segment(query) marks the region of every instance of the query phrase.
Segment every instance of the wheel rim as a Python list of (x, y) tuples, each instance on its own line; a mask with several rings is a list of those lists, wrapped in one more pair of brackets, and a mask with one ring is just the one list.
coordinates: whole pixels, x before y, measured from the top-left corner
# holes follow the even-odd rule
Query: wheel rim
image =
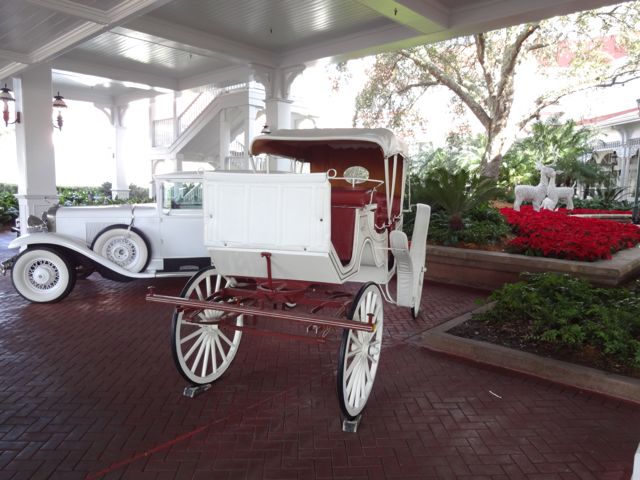
[(370, 314), (377, 329), (373, 332), (367, 332), (350, 330), (344, 331), (340, 357), (339, 396), (343, 412), (350, 418), (356, 417), (364, 408), (371, 393), (378, 367), (381, 352), (383, 329), (383, 306), (382, 297), (377, 286), (369, 285), (357, 298), (357, 303), (352, 319), (356, 321), (367, 322)]
[(124, 237), (112, 239), (105, 246), (103, 256), (109, 260), (123, 268), (127, 269), (139, 261), (139, 252), (136, 243), (128, 238)]
[[(183, 312), (174, 313), (173, 344), (174, 359), (181, 374), (189, 381), (196, 384), (205, 384), (213, 382), (227, 370), (236, 355), (242, 335), (241, 331), (223, 325), (198, 323), (214, 321), (222, 316), (223, 312), (212, 310), (203, 310), (189, 318), (185, 316)], [(215, 301), (215, 293), (220, 290), (224, 279), (220, 276), (216, 275), (213, 271), (198, 275), (186, 288), (182, 297), (202, 300)], [(235, 321), (235, 326), (243, 326), (243, 316), (239, 315)]]
[(58, 285), (60, 278), (60, 271), (57, 265), (49, 259), (38, 259), (31, 264), (26, 272), (27, 280), (30, 286), (36, 290), (45, 291), (50, 290)]

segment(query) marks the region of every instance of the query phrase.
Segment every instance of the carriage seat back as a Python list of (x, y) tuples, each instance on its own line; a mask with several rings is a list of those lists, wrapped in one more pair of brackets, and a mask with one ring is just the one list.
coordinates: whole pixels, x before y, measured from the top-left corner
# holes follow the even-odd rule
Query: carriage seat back
[(340, 260), (344, 264), (350, 262), (353, 252), (353, 246), (355, 231), (355, 210), (363, 207), (371, 202), (371, 190), (358, 190), (350, 188), (339, 188), (333, 187), (331, 193), (331, 240), (335, 250)]

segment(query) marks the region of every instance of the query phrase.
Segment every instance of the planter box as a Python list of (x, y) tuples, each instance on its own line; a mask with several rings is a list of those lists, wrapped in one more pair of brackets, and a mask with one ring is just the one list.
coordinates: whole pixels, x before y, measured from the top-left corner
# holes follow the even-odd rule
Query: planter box
[(579, 365), (548, 358), (482, 341), (459, 337), (448, 333), (448, 330), (469, 320), (474, 313), (479, 313), (493, 307), (491, 303), (487, 305), (426, 331), (410, 340), (414, 344), (436, 352), (443, 353), (475, 362), (529, 375), (576, 388), (601, 394), (634, 403), (640, 404), (640, 380)]
[(595, 262), (584, 262), (534, 257), (497, 252), (428, 245), (426, 260), (426, 279), (442, 283), (459, 285), (489, 290), (500, 288), (503, 284), (517, 282), (521, 272), (554, 272), (571, 274), (588, 280), (593, 284), (599, 286), (618, 286), (640, 275), (640, 248), (627, 249), (615, 254), (611, 260), (603, 260)]

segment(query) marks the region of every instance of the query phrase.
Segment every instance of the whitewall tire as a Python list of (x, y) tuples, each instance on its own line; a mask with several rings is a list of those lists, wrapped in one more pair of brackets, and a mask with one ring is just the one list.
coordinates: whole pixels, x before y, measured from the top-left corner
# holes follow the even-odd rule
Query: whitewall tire
[(91, 247), (93, 251), (120, 267), (133, 273), (138, 273), (145, 269), (149, 259), (149, 249), (147, 243), (140, 232), (138, 232), (134, 229), (130, 229), (125, 226), (113, 226), (104, 230), (97, 235)]
[(61, 253), (47, 247), (36, 247), (27, 249), (18, 256), (12, 268), (11, 278), (16, 291), (24, 298), (35, 303), (53, 303), (61, 300), (69, 294), (75, 285), (76, 277), (76, 270)]

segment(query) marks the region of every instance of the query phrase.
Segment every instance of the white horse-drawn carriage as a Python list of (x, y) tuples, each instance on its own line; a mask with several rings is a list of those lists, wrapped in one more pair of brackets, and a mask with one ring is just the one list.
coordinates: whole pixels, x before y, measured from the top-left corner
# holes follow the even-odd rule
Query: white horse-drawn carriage
[[(285, 320), (305, 324), (321, 343), (332, 328), (344, 329), (339, 356), (337, 392), (347, 429), (354, 429), (371, 393), (382, 347), (385, 300), (409, 308), (416, 317), (420, 307), (430, 206), (418, 204), (411, 244), (402, 229), (404, 197), (408, 166), (401, 144), (390, 131), (383, 129), (315, 129), (311, 130), (282, 130), (256, 137), (251, 146), (252, 155), (265, 155), (273, 166), (284, 158), (296, 163), (295, 173), (207, 172), (204, 179), (204, 241), (214, 266), (200, 270), (185, 286), (180, 297), (157, 295), (152, 288), (146, 300), (176, 305), (173, 320), (173, 353), (178, 371), (193, 385), (184, 392), (191, 395), (205, 389), (228, 369), (238, 349), (243, 332), (251, 332), (257, 319)], [(356, 294), (335, 287), (348, 282), (358, 282), (363, 284)], [(394, 275), (397, 279), (395, 295), (389, 287)]]

